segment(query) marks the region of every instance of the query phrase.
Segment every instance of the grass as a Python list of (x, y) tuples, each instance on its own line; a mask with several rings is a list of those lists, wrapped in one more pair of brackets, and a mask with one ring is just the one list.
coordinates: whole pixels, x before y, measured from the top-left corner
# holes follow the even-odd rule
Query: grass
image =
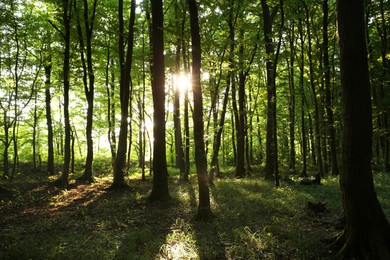
[[(337, 259), (338, 255), (332, 246), (331, 241), (338, 231), (342, 214), (338, 179), (330, 177), (323, 180), (324, 186), (304, 186), (297, 183), (288, 184), (283, 182), (281, 188), (275, 189), (273, 183), (265, 181), (260, 175), (253, 175), (244, 179), (236, 179), (227, 174), (225, 178), (217, 179), (211, 190), (212, 209), (216, 217), (212, 222), (197, 222), (194, 217), (197, 210), (197, 185), (195, 176), (191, 176), (189, 183), (181, 183), (174, 174), (169, 183), (172, 200), (165, 203), (149, 202), (148, 197), (152, 184), (149, 175), (147, 181), (142, 182), (138, 173), (132, 174), (129, 180), (131, 190), (113, 191), (108, 189), (112, 177), (100, 175), (92, 185), (72, 185), (67, 189), (62, 190), (49, 186), (47, 176), (23, 173), (12, 183), (0, 183), (8, 192), (0, 191), (0, 259)], [(390, 174), (376, 174), (374, 177), (378, 195), (386, 215), (390, 217), (390, 201), (388, 193), (390, 186)], [(311, 212), (305, 208), (308, 201), (315, 202), (326, 202), (326, 211), (322, 213)]]

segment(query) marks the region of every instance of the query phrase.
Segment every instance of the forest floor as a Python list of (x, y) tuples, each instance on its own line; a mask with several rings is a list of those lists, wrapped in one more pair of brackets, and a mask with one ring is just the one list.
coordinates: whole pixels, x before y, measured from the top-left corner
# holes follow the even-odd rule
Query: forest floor
[[(172, 200), (168, 202), (150, 202), (148, 198), (152, 185), (151, 179), (141, 182), (138, 174), (133, 175), (128, 179), (131, 189), (121, 190), (110, 190), (111, 176), (96, 177), (96, 181), (89, 185), (72, 183), (67, 189), (59, 189), (49, 185), (49, 178), (41, 174), (19, 174), (12, 183), (2, 181), (0, 193), (0, 259), (338, 259), (337, 250), (331, 245), (340, 230), (342, 213), (338, 180), (332, 177), (325, 178), (320, 186), (310, 186), (300, 185), (298, 179), (291, 183), (282, 182), (281, 188), (275, 189), (274, 183), (266, 181), (259, 175), (255, 174), (247, 178), (237, 180), (227, 173), (223, 179), (217, 179), (211, 190), (212, 210), (216, 217), (210, 222), (199, 222), (194, 218), (197, 210), (197, 188), (196, 177), (192, 175), (189, 183), (180, 183), (175, 176), (170, 177), (169, 186)], [(378, 196), (388, 218), (390, 217), (390, 174), (375, 174), (375, 180)], [(307, 208), (307, 202), (325, 202), (326, 210), (322, 212)]]

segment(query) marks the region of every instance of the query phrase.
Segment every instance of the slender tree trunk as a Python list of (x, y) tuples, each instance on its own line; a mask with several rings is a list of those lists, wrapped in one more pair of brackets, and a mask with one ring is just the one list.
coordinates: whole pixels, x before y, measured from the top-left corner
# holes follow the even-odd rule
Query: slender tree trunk
[(150, 197), (151, 200), (158, 200), (160, 201), (170, 199), (170, 196), (168, 190), (168, 175), (166, 159), (166, 142), (165, 109), (165, 80), (164, 51), (163, 28), (163, 7), (162, 0), (151, 0), (152, 18), (152, 36), (151, 40), (152, 46), (152, 86), (154, 115), (154, 138), (153, 161), (153, 188)]
[(294, 70), (295, 62), (295, 49), (294, 44), (295, 40), (294, 33), (295, 24), (296, 23), (292, 22), (290, 38), (289, 45), (290, 43), (290, 53), (289, 76), (289, 118), (290, 118), (289, 125), (290, 146), (289, 161), (289, 171), (292, 175), (296, 173), (296, 168), (295, 133), (295, 95), (296, 97), (295, 90), (295, 68)]
[[(232, 113), (231, 116), (231, 135), (231, 141), (233, 153), (233, 160), (235, 164), (236, 162), (237, 153), (236, 144), (236, 137), (235, 120), (234, 113)], [(232, 91), (233, 93), (235, 92), (234, 90), (235, 82), (232, 78)], [(233, 74), (232, 77), (233, 79)], [(233, 104), (233, 99), (232, 102)], [(232, 106), (233, 108), (233, 105)]]
[[(245, 168), (245, 115), (246, 111), (245, 102), (245, 82), (246, 80), (244, 72), (243, 63), (244, 47), (242, 43), (239, 48), (239, 54), (240, 58), (239, 61), (239, 66), (240, 72), (239, 70), (238, 103), (238, 108), (235, 109), (236, 136), (237, 142), (236, 170), (235, 177), (241, 178), (245, 176), (246, 169)], [(243, 39), (244, 35), (243, 29), (241, 29), (240, 34), (240, 38)], [(235, 96), (235, 93), (232, 94)]]
[[(184, 153), (185, 157), (185, 169), (184, 174), (180, 178), (184, 181), (188, 181), (189, 174), (190, 172), (190, 138), (189, 117), (189, 88), (186, 88), (185, 92), (184, 103), (184, 123), (185, 145)], [(186, 49), (186, 45), (184, 40), (183, 42), (183, 62), (185, 74), (187, 74), (188, 76), (189, 70), (188, 59)]]
[(44, 68), (45, 72), (45, 104), (46, 114), (47, 134), (48, 138), (47, 140), (48, 150), (47, 173), (50, 175), (54, 175), (54, 140), (52, 120), (51, 109), (51, 95), (50, 91), (51, 85), (51, 72), (52, 68), (51, 57), (51, 50), (50, 43), (48, 43), (47, 58), (45, 62)]
[[(95, 79), (93, 66), (92, 55), (92, 42), (94, 21), (96, 10), (97, 0), (94, 0), (91, 22), (89, 16), (89, 8), (87, 0), (83, 0), (84, 6), (84, 13), (83, 17), (84, 23), (86, 46), (84, 40), (84, 36), (82, 30), (80, 21), (78, 16), (78, 32), (79, 38), (81, 59), (83, 67), (83, 77), (84, 89), (87, 101), (87, 121), (86, 128), (87, 150), (87, 156), (85, 166), (84, 174), (77, 179), (81, 181), (93, 182), (93, 139), (92, 135), (93, 121), (94, 91), (94, 83)], [(77, 5), (75, 2), (75, 9), (77, 13)], [(86, 61), (85, 58), (85, 50), (86, 52)]]
[[(110, 66), (113, 67), (114, 63), (113, 59), (110, 56), (110, 48), (109, 46), (107, 51), (106, 72), (106, 79), (107, 103), (107, 112), (108, 130), (107, 137), (110, 145), (111, 157), (112, 167), (115, 168), (116, 152), (116, 143), (115, 122), (116, 122), (115, 113), (116, 109), (115, 108), (115, 74), (112, 69), (110, 70)], [(111, 82), (110, 79), (110, 74), (111, 76)]]
[(139, 155), (139, 159), (138, 164), (139, 162), (139, 167), (141, 170), (141, 175), (142, 181), (146, 181), (145, 170), (145, 140), (144, 115), (145, 117), (143, 108), (144, 104), (143, 102), (142, 93), (139, 94), (138, 107), (139, 112), (138, 135)]
[(231, 78), (230, 73), (228, 73), (226, 85), (225, 93), (223, 101), (221, 114), (219, 120), (219, 122), (217, 126), (217, 130), (215, 138), (213, 145), (213, 150), (211, 162), (211, 168), (210, 172), (209, 181), (211, 183), (213, 183), (214, 175), (219, 173), (219, 167), (218, 156), (221, 145), (221, 139), (223, 131), (224, 123), (226, 114), (228, 99), (230, 91), (230, 80)]
[(127, 157), (125, 165), (126, 165), (125, 175), (127, 175), (131, 165), (131, 153), (132, 149), (133, 129), (133, 123), (132, 125), (133, 119), (133, 111), (132, 107), (133, 101), (133, 84), (132, 79), (130, 76), (130, 81), (129, 100), (129, 109), (130, 107), (128, 118), (128, 137), (127, 153)]
[[(19, 104), (18, 106), (19, 97), (20, 72), (19, 70), (21, 65), (20, 62), (20, 51), (21, 51), (19, 35), (19, 27), (18, 23), (14, 17), (13, 25), (14, 29), (13, 33), (15, 45), (15, 62), (12, 73), (14, 78), (14, 94), (12, 98), (13, 100), (13, 114), (12, 135), (11, 140), (13, 144), (13, 160), (11, 176), (11, 180), (14, 179), (17, 170), (18, 152), (18, 143), (17, 128), (19, 117)], [(15, 11), (14, 1), (11, 1), (11, 8), (14, 13)]]
[(146, 182), (145, 167), (146, 145), (146, 136), (145, 113), (145, 101), (146, 83), (146, 79), (145, 52), (145, 38), (144, 23), (142, 26), (142, 36), (143, 34), (142, 41), (142, 91), (143, 89), (140, 99), (140, 164), (142, 180)]
[(58, 186), (67, 186), (70, 172), (71, 154), (71, 131), (69, 111), (69, 94), (70, 84), (69, 80), (70, 62), (70, 52), (71, 22), (71, 18), (72, 0), (63, 0), (63, 20), (65, 31), (63, 34), (63, 38), (65, 43), (64, 55), (63, 60), (63, 97), (64, 99), (63, 104), (64, 114), (65, 132), (64, 155), (64, 161), (62, 173), (61, 175), (54, 184)]
[(305, 99), (305, 103), (307, 111), (308, 119), (309, 124), (308, 124), (309, 142), (307, 143), (308, 147), (308, 150), (312, 152), (311, 153), (312, 165), (317, 165), (316, 148), (315, 144), (315, 140), (313, 126), (313, 122), (312, 117), (310, 111), (309, 104), (307, 101), (306, 97), (304, 97)]
[(305, 106), (304, 81), (304, 46), (303, 29), (302, 20), (300, 19), (299, 21), (298, 28), (300, 36), (301, 44), (300, 63), (299, 61), (300, 73), (300, 78), (299, 82), (300, 86), (301, 108), (301, 133), (302, 143), (301, 148), (302, 166), (301, 177), (306, 177), (307, 175), (307, 137), (306, 133), (307, 131), (305, 121)]
[(194, 101), (194, 110), (193, 114), (194, 126), (195, 154), (195, 158), (198, 177), (199, 195), (198, 215), (197, 213), (198, 219), (206, 221), (211, 219), (213, 215), (211, 211), (207, 169), (207, 160), (205, 152), (204, 139), (204, 132), (203, 111), (201, 81), (200, 77), (201, 63), (201, 48), (199, 27), (198, 14), (198, 8), (195, 0), (188, 0), (190, 16), (192, 47), (192, 86)]
[(344, 0), (337, 0), (337, 16), (339, 37), (342, 93), (344, 108), (344, 118), (343, 149), (344, 165), (340, 180), (345, 219), (345, 227), (340, 239), (345, 243), (341, 251), (345, 258), (364, 259), (390, 259), (390, 226), (377, 198), (374, 187), (371, 165), (372, 131), (372, 117), (369, 76), (368, 71), (367, 50), (365, 38), (364, 13), (364, 0), (360, 0), (352, 2)]
[(259, 155), (258, 153), (259, 159), (259, 163), (262, 163), (264, 155), (263, 154), (263, 143), (261, 135), (260, 124), (260, 117), (258, 113), (256, 115), (256, 120), (258, 128), (257, 133), (258, 137), (259, 149)]
[(75, 173), (75, 148), (76, 134), (74, 130), (71, 130), (71, 154), (70, 171), (71, 173)]
[[(264, 38), (266, 54), (267, 87), (267, 116), (266, 155), (265, 178), (268, 179), (275, 177), (275, 184), (278, 188), (279, 184), (278, 158), (277, 145), (277, 136), (276, 97), (276, 71), (278, 58), (281, 44), (283, 23), (284, 23), (283, 2), (282, 0), (279, 1), (279, 5), (273, 8), (272, 13), (266, 0), (261, 0), (264, 28)], [(275, 50), (272, 35), (272, 25), (278, 9), (280, 9), (281, 17), (281, 26), (279, 34), (279, 40), (276, 51)]]
[(3, 159), (3, 167), (4, 167), (3, 171), (4, 171), (3, 175), (4, 179), (9, 178), (9, 149), (11, 142), (9, 135), (9, 131), (11, 126), (9, 122), (8, 112), (7, 114), (8, 109), (4, 109), (3, 107), (3, 117), (4, 133), (3, 146), (4, 144)]
[[(131, 1), (129, 26), (126, 46), (125, 43), (125, 35), (123, 13), (123, 0), (119, 0), (118, 3), (119, 31), (119, 48), (120, 70), (120, 101), (121, 115), (120, 128), (117, 152), (114, 168), (114, 178), (111, 187), (114, 188), (121, 188), (129, 186), (125, 183), (126, 162), (128, 125), (129, 105), (130, 85), (131, 75), (130, 77), (133, 51), (134, 28), (135, 18), (135, 0)], [(124, 49), (127, 45), (127, 50)]]
[(32, 170), (37, 171), (38, 169), (38, 164), (37, 160), (38, 158), (37, 153), (37, 149), (38, 141), (37, 143), (38, 127), (38, 121), (39, 119), (37, 101), (37, 97), (38, 95), (36, 90), (34, 96), (34, 103), (33, 120), (34, 118), (33, 125), (33, 136), (32, 140), (33, 156), (33, 161), (34, 169)]
[(327, 121), (328, 119), (327, 125), (329, 133), (330, 158), (332, 175), (338, 175), (339, 173), (337, 157), (336, 141), (336, 137), (334, 124), (334, 120), (333, 109), (331, 99), (332, 95), (331, 94), (330, 69), (329, 58), (329, 43), (328, 34), (329, 14), (328, 1), (324, 0), (323, 3), (323, 51), (324, 51), (323, 55), (325, 86), (325, 102), (327, 117)]
[[(250, 174), (254, 171), (252, 170), (253, 158), (253, 140), (252, 129), (253, 118), (252, 113), (247, 113), (245, 117), (245, 126), (246, 124), (245, 131), (245, 150), (246, 158), (245, 156), (246, 164), (246, 174)], [(248, 123), (248, 114), (250, 114), (249, 121)], [(247, 108), (247, 111), (251, 111), (251, 110)]]
[[(185, 160), (184, 156), (182, 134), (181, 121), (180, 98), (180, 90), (183, 89), (179, 84), (178, 78), (180, 77), (180, 58), (182, 46), (182, 40), (184, 32), (182, 29), (180, 34), (177, 38), (175, 60), (175, 70), (176, 78), (174, 96), (174, 119), (175, 137), (175, 141), (176, 167), (180, 169), (180, 175), (184, 174), (185, 168)], [(177, 4), (176, 0), (174, 4), (175, 6), (176, 27), (179, 28), (180, 26), (178, 3)], [(183, 20), (184, 22), (184, 17)]]
[[(245, 91), (247, 78), (249, 74), (251, 66), (254, 60), (255, 54), (256, 56), (258, 46), (257, 42), (259, 39), (259, 32), (258, 32), (255, 45), (253, 50), (251, 54), (251, 57), (247, 63), (247, 68), (244, 68), (244, 44), (240, 44), (239, 53), (240, 58), (239, 61), (239, 79), (238, 102), (238, 116), (236, 116), (237, 142), (236, 174), (236, 177), (244, 177), (246, 173), (245, 164), (245, 159), (249, 157), (248, 150), (249, 152), (248, 145), (246, 148), (247, 130), (247, 107), (246, 96)], [(240, 32), (240, 38), (243, 39), (244, 37), (244, 32), (243, 28)], [(250, 167), (250, 162), (251, 161), (247, 160), (248, 170)]]
[(318, 169), (318, 173), (321, 177), (324, 175), (323, 164), (321, 149), (321, 138), (320, 125), (319, 106), (317, 97), (317, 93), (314, 80), (315, 75), (314, 74), (313, 62), (312, 53), (312, 43), (310, 23), (309, 7), (307, 5), (305, 1), (303, 1), (304, 9), (305, 7), (306, 17), (307, 34), (308, 40), (308, 52), (309, 68), (309, 72), (310, 84), (313, 97), (314, 107), (314, 116), (315, 144), (313, 148), (315, 147)]
[(241, 178), (243, 177), (245, 169), (244, 168), (244, 148), (243, 146), (241, 150), (241, 144), (239, 138), (240, 135), (239, 130), (240, 125), (239, 112), (237, 102), (237, 93), (235, 77), (236, 74), (233, 70), (231, 82), (232, 82), (232, 105), (233, 113), (232, 118), (234, 118), (234, 120), (232, 120), (232, 130), (234, 127), (234, 131), (232, 131), (232, 135), (235, 137), (231, 139), (234, 143), (233, 148), (234, 146), (235, 162), (236, 174), (235, 172), (236, 177)]

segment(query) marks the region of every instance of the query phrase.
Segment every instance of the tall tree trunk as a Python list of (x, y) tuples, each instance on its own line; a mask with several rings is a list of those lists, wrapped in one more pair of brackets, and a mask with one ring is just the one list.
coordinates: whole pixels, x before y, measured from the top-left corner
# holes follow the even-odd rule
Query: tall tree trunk
[(133, 129), (133, 123), (132, 125), (133, 119), (133, 111), (132, 107), (133, 101), (133, 94), (132, 96), (133, 90), (133, 83), (130, 75), (130, 80), (129, 99), (129, 109), (130, 107), (128, 118), (128, 136), (127, 155), (126, 164), (125, 162), (126, 167), (125, 174), (127, 175), (131, 165), (131, 154), (132, 149)]
[(324, 0), (323, 3), (323, 55), (325, 86), (325, 102), (327, 118), (327, 125), (329, 133), (330, 158), (331, 168), (332, 175), (338, 175), (339, 173), (337, 157), (336, 138), (334, 123), (334, 117), (333, 113), (331, 89), (330, 74), (329, 51), (328, 24), (329, 26), (329, 12), (328, 1)]
[[(110, 67), (113, 67), (114, 61), (110, 56), (110, 48), (109, 46), (107, 51), (106, 72), (106, 83), (105, 81), (107, 96), (107, 112), (108, 130), (107, 137), (110, 145), (111, 157), (112, 167), (114, 168), (116, 157), (116, 141), (115, 124), (116, 120), (115, 115), (116, 108), (115, 103), (115, 74), (112, 68), (110, 72)], [(111, 80), (109, 79), (111, 75)]]
[(70, 155), (71, 153), (70, 171), (71, 173), (75, 173), (75, 148), (76, 134), (75, 130), (71, 129), (71, 151)]
[(158, 200), (160, 201), (169, 199), (170, 197), (168, 190), (168, 175), (166, 157), (166, 142), (165, 109), (165, 76), (164, 53), (163, 24), (163, 9), (162, 0), (151, 0), (152, 18), (152, 36), (151, 40), (152, 46), (152, 86), (154, 115), (153, 117), (154, 121), (154, 138), (153, 161), (153, 188), (150, 197), (151, 200)]
[[(128, 187), (125, 181), (126, 163), (127, 141), (128, 128), (129, 102), (130, 89), (131, 71), (133, 49), (134, 30), (135, 16), (135, 0), (131, 0), (130, 15), (128, 33), (126, 37), (125, 36), (123, 13), (123, 0), (119, 0), (118, 3), (119, 31), (119, 49), (120, 71), (120, 105), (121, 115), (120, 128), (117, 152), (114, 168), (114, 179), (111, 188), (119, 188)], [(127, 39), (127, 43), (125, 45), (125, 38)], [(127, 45), (127, 50), (124, 49)]]
[(372, 129), (372, 117), (369, 76), (368, 71), (367, 50), (365, 38), (364, 13), (364, 0), (353, 1), (337, 0), (337, 16), (339, 37), (342, 93), (344, 113), (343, 154), (344, 160), (343, 171), (340, 177), (345, 220), (345, 228), (340, 238), (344, 245), (341, 251), (345, 258), (364, 259), (390, 259), (390, 225), (382, 210), (375, 192), (371, 167)]
[[(19, 70), (21, 65), (20, 62), (20, 51), (21, 51), (19, 35), (19, 24), (14, 17), (13, 25), (14, 29), (13, 33), (15, 46), (15, 62), (12, 73), (14, 78), (14, 94), (12, 98), (13, 100), (13, 114), (12, 135), (11, 140), (13, 144), (13, 160), (11, 176), (11, 180), (14, 179), (17, 170), (18, 152), (18, 143), (17, 128), (19, 117), (18, 118), (19, 110), (19, 104), (18, 106), (19, 97), (20, 72)], [(16, 10), (13, 1), (11, 1), (11, 8), (14, 13)]]
[(64, 54), (63, 61), (63, 96), (64, 100), (63, 104), (64, 114), (65, 132), (64, 155), (64, 161), (62, 173), (60, 177), (56, 180), (54, 184), (58, 186), (67, 186), (70, 172), (71, 154), (71, 131), (69, 111), (69, 94), (70, 84), (69, 80), (70, 62), (70, 48), (71, 26), (71, 19), (72, 0), (63, 0), (63, 21), (64, 25), (65, 33), (62, 33), (65, 44)]
[(37, 159), (37, 147), (38, 123), (39, 117), (38, 113), (37, 98), (38, 94), (36, 90), (34, 96), (34, 100), (33, 121), (33, 135), (32, 139), (33, 157), (33, 170), (36, 171), (38, 170), (37, 164), (38, 166)]
[(9, 174), (9, 148), (11, 144), (11, 139), (10, 141), (9, 133), (11, 125), (9, 121), (8, 112), (7, 114), (8, 108), (4, 109), (3, 105), (2, 104), (3, 112), (3, 122), (4, 138), (2, 141), (4, 146), (3, 157), (3, 178), (5, 179), (10, 177)]
[(316, 148), (315, 144), (315, 140), (313, 128), (313, 122), (312, 117), (310, 111), (309, 103), (307, 101), (306, 97), (304, 97), (305, 99), (305, 103), (307, 111), (308, 119), (309, 123), (308, 126), (309, 142), (307, 143), (308, 147), (308, 150), (312, 152), (311, 153), (312, 165), (317, 165)]
[[(175, 62), (175, 70), (176, 78), (174, 94), (174, 118), (175, 140), (175, 151), (176, 157), (175, 159), (176, 163), (176, 167), (180, 169), (180, 175), (184, 174), (185, 168), (185, 160), (184, 156), (182, 135), (181, 126), (181, 122), (180, 99), (180, 90), (183, 89), (179, 84), (180, 70), (180, 57), (181, 53), (184, 30), (182, 29), (180, 33), (177, 37), (176, 47)], [(175, 0), (174, 6), (175, 4), (175, 10), (176, 26), (177, 28), (181, 27), (180, 23), (179, 14), (178, 4)], [(184, 26), (184, 17), (182, 20)]]
[(309, 7), (307, 5), (305, 1), (302, 1), (305, 9), (306, 15), (307, 36), (308, 38), (308, 52), (309, 68), (309, 72), (310, 84), (313, 97), (314, 107), (314, 120), (315, 140), (315, 144), (313, 148), (315, 147), (317, 163), (318, 167), (318, 174), (322, 177), (324, 173), (321, 146), (320, 118), (319, 111), (319, 106), (317, 97), (317, 93), (315, 85), (314, 77), (315, 77), (314, 73), (312, 53), (312, 41), (310, 23)]
[(139, 127), (138, 134), (139, 155), (139, 161), (138, 159), (139, 167), (141, 170), (141, 177), (142, 181), (146, 181), (145, 170), (145, 137), (144, 118), (145, 114), (143, 109), (144, 105), (144, 100), (142, 96), (144, 94), (140, 93), (139, 92), (138, 102), (139, 118), (138, 129)]
[(147, 131), (145, 123), (146, 123), (145, 118), (145, 101), (146, 83), (146, 79), (145, 52), (145, 34), (144, 23), (142, 26), (142, 36), (143, 34), (142, 41), (142, 91), (143, 89), (140, 99), (140, 125), (141, 123), (140, 130), (140, 164), (142, 180), (146, 181), (145, 171), (145, 167), (146, 145), (146, 131)]
[(305, 121), (305, 106), (304, 81), (304, 45), (303, 28), (302, 21), (303, 20), (299, 19), (298, 27), (300, 38), (301, 44), (300, 63), (299, 61), (300, 73), (300, 78), (299, 82), (300, 86), (301, 108), (301, 133), (302, 143), (301, 148), (302, 166), (301, 177), (306, 177), (307, 175), (307, 137), (306, 133), (307, 131)]
[[(243, 177), (246, 173), (245, 164), (245, 160), (249, 155), (247, 151), (245, 143), (247, 138), (247, 126), (246, 122), (247, 118), (247, 110), (245, 90), (246, 83), (250, 70), (252, 64), (257, 51), (259, 36), (259, 32), (258, 32), (255, 45), (250, 58), (246, 65), (248, 67), (244, 69), (244, 45), (242, 42), (239, 49), (239, 79), (238, 102), (238, 116), (236, 117), (237, 141), (237, 147), (236, 170), (236, 177)], [(243, 39), (244, 37), (244, 32), (243, 28), (240, 32), (240, 38)], [(247, 164), (250, 169), (250, 163), (247, 159)]]
[[(239, 73), (238, 96), (238, 109), (235, 109), (236, 113), (235, 119), (236, 127), (237, 151), (236, 162), (236, 174), (235, 172), (236, 177), (240, 178), (244, 177), (246, 171), (245, 166), (245, 115), (246, 111), (245, 100), (245, 83), (246, 79), (244, 73), (243, 63), (244, 47), (242, 43), (239, 48)], [(240, 31), (240, 38), (243, 39), (244, 35), (243, 28)]]
[[(215, 174), (219, 174), (219, 167), (218, 156), (221, 144), (221, 140), (225, 119), (228, 101), (229, 96), (230, 92), (231, 78), (232, 71), (233, 70), (229, 70), (226, 81), (226, 87), (222, 107), (221, 113), (217, 127), (217, 131), (216, 131), (213, 145), (213, 149), (211, 163), (210, 168), (209, 183), (212, 185)], [(232, 11), (229, 17), (228, 25), (229, 23), (229, 35), (230, 43), (229, 66), (231, 69), (233, 68), (233, 61), (232, 61), (234, 54), (234, 30), (232, 18)]]
[(51, 55), (51, 50), (50, 43), (49, 41), (47, 48), (48, 48), (46, 56), (45, 56), (48, 60), (44, 61), (45, 79), (45, 104), (46, 114), (47, 134), (48, 138), (47, 140), (48, 150), (47, 173), (50, 175), (54, 175), (54, 140), (52, 120), (51, 109), (51, 95), (50, 91), (51, 85), (51, 72), (52, 68)]
[(294, 32), (295, 24), (296, 23), (292, 22), (290, 38), (289, 42), (290, 48), (290, 53), (289, 76), (289, 119), (290, 117), (289, 125), (289, 133), (290, 139), (289, 137), (290, 142), (289, 149), (290, 147), (289, 158), (289, 173), (294, 174), (296, 173), (296, 168), (295, 133), (295, 95), (295, 76), (294, 78), (295, 70), (294, 68), (295, 64), (295, 46), (294, 48), (295, 41)]
[[(234, 156), (236, 172), (235, 174), (237, 178), (243, 177), (245, 169), (244, 168), (244, 148), (243, 146), (241, 150), (241, 146), (239, 138), (240, 133), (239, 132), (240, 123), (239, 122), (240, 118), (239, 117), (239, 112), (237, 102), (237, 95), (236, 82), (235, 75), (236, 75), (235, 71), (233, 71), (231, 80), (232, 86), (232, 101), (231, 99), (233, 113), (232, 118), (234, 118), (232, 121), (232, 130), (233, 128), (232, 135), (232, 142), (234, 142), (233, 146), (234, 148), (234, 152), (235, 156)], [(240, 170), (237, 169), (242, 169)]]
[[(279, 1), (279, 5), (273, 8), (272, 13), (266, 0), (261, 0), (264, 28), (264, 38), (266, 54), (267, 87), (267, 124), (266, 155), (265, 178), (268, 179), (275, 177), (275, 184), (278, 188), (279, 184), (278, 158), (277, 147), (277, 138), (276, 95), (276, 71), (278, 58), (281, 44), (283, 23), (284, 23), (283, 2), (282, 0)], [(272, 29), (274, 17), (276, 16), (278, 9), (280, 9), (281, 17), (281, 25), (279, 33), (279, 39), (277, 47), (275, 52), (274, 42), (272, 36)]]
[[(86, 128), (87, 150), (87, 155), (84, 172), (82, 176), (77, 179), (80, 181), (93, 182), (93, 140), (92, 133), (93, 123), (94, 89), (94, 83), (95, 79), (94, 72), (92, 57), (92, 45), (93, 29), (96, 10), (97, 0), (94, 0), (93, 5), (93, 9), (91, 18), (89, 18), (89, 8), (87, 0), (83, 0), (84, 6), (84, 13), (83, 17), (84, 23), (86, 47), (84, 43), (84, 36), (82, 30), (80, 21), (78, 15), (78, 32), (79, 38), (81, 59), (83, 68), (83, 77), (84, 89), (87, 101), (87, 121)], [(75, 9), (77, 13), (77, 5), (75, 2)], [(85, 50), (86, 52), (86, 61), (85, 58)]]
[(262, 163), (264, 155), (263, 154), (263, 143), (261, 135), (260, 124), (260, 117), (258, 113), (258, 111), (256, 115), (256, 120), (258, 128), (257, 133), (258, 137), (259, 149), (259, 153), (258, 155), (259, 159), (259, 163)]
[[(186, 181), (188, 181), (189, 174), (190, 172), (190, 138), (189, 117), (189, 88), (186, 88), (185, 92), (184, 101), (184, 124), (185, 146), (184, 152), (185, 162), (185, 170), (182, 176), (181, 175), (181, 180)], [(183, 54), (183, 62), (185, 74), (188, 75), (189, 73), (189, 66), (187, 53), (185, 41), (182, 42)]]
[[(231, 142), (233, 153), (233, 160), (236, 164), (237, 151), (236, 146), (236, 138), (235, 119), (234, 113), (232, 113), (231, 116)], [(234, 75), (232, 75), (232, 81), (231, 79), (232, 85), (232, 93), (235, 93), (234, 88), (235, 90), (235, 84)], [(233, 102), (233, 97), (232, 99), (232, 104)], [(231, 106), (233, 107), (233, 104)], [(234, 110), (233, 108), (232, 109)]]
[(192, 86), (194, 102), (194, 109), (193, 113), (194, 127), (195, 153), (195, 159), (197, 171), (199, 192), (199, 201), (197, 219), (206, 221), (211, 219), (213, 215), (211, 211), (207, 169), (207, 160), (205, 152), (204, 137), (203, 107), (202, 100), (202, 94), (200, 74), (201, 66), (201, 47), (198, 16), (198, 8), (195, 0), (188, 0), (190, 16), (192, 47)]

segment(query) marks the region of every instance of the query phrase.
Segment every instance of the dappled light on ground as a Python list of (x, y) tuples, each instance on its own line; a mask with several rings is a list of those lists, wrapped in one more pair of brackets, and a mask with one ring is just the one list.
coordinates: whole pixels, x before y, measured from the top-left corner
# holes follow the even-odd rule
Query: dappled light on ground
[[(129, 181), (131, 189), (118, 191), (108, 189), (111, 179), (98, 177), (92, 185), (72, 185), (67, 189), (59, 189), (49, 186), (47, 180), (38, 179), (34, 182), (8, 184), (7, 188), (13, 191), (13, 197), (1, 197), (0, 209), (3, 215), (0, 221), (0, 259), (7, 259), (141, 259), (337, 259), (337, 252), (330, 243), (340, 229), (341, 210), (340, 195), (337, 178), (324, 178), (322, 186), (303, 186), (297, 181), (289, 184), (282, 182), (281, 188), (275, 189), (273, 183), (265, 181), (258, 175), (243, 179), (237, 179), (229, 177), (215, 180), (215, 186), (211, 188), (211, 203), (213, 212), (217, 217), (210, 222), (200, 222), (195, 219), (198, 195), (196, 176), (191, 176), (189, 183), (182, 183), (174, 176), (169, 179), (170, 194), (173, 199), (169, 202), (150, 202), (148, 198), (152, 184), (150, 178), (145, 182), (140, 181), (139, 175), (133, 175)], [(388, 200), (389, 178), (383, 174), (379, 174), (374, 176), (378, 189), (378, 196), (385, 208), (385, 213), (389, 216)], [(326, 210), (320, 212), (307, 210), (307, 202), (324, 203)]]
[(171, 232), (167, 235), (165, 243), (161, 247), (159, 254), (159, 259), (199, 259), (198, 250), (196, 245), (196, 241), (194, 240), (194, 236), (191, 225), (187, 223), (182, 219), (177, 219), (173, 226), (171, 228)]

